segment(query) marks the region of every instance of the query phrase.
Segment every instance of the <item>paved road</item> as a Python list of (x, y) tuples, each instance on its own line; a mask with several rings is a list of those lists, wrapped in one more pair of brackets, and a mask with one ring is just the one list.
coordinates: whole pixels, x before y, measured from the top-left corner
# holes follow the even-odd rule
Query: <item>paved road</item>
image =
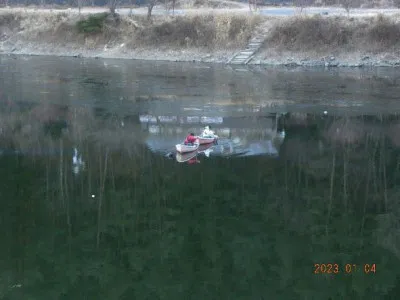
[[(234, 13), (250, 13), (247, 5), (243, 4), (240, 8), (236, 8), (228, 9), (224, 8), (218, 9), (209, 9), (205, 8), (197, 9), (176, 9), (174, 13), (176, 15), (194, 14), (221, 13), (233, 12)], [(300, 9), (295, 7), (260, 7), (258, 13), (263, 15), (278, 16), (292, 16), (300, 13)], [(342, 15), (346, 15), (346, 11), (342, 8), (328, 7), (316, 7), (310, 8), (303, 9), (302, 14), (306, 14), (310, 15), (315, 14)], [(363, 16), (376, 15), (380, 13), (385, 14), (400, 14), (400, 9), (355, 9), (350, 12), (350, 16)], [(15, 11), (40, 12), (52, 12), (57, 11), (61, 12), (78, 13), (77, 8), (55, 10), (44, 8), (0, 8), (0, 12), (12, 10)], [(107, 8), (100, 8), (84, 7), (81, 12), (82, 14), (97, 13), (107, 11)], [(172, 11), (167, 12), (163, 7), (157, 7), (153, 9), (153, 15), (172, 15)], [(147, 14), (147, 7), (132, 9), (132, 14), (139, 15), (143, 15)], [(116, 11), (122, 15), (127, 15), (131, 13), (130, 8), (121, 8)]]

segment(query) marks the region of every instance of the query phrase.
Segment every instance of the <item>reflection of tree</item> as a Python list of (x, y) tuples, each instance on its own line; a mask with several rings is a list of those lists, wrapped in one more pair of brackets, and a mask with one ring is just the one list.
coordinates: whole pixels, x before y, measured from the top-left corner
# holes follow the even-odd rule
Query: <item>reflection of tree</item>
[[(239, 159), (213, 159), (212, 166), (200, 163), (188, 177), (187, 168), (150, 153), (142, 147), (115, 146), (111, 148), (84, 138), (81, 142), (82, 155), (87, 158), (86, 172), (77, 177), (73, 176), (69, 159), (60, 156), (32, 160), (27, 158), (1, 159), (0, 220), (2, 227), (9, 229), (1, 235), (1, 272), (13, 279), (6, 285), (1, 281), (0, 294), (8, 299), (39, 298), (48, 299), (214, 299), (261, 298), (268, 294), (273, 299), (313, 299), (380, 298), (391, 291), (395, 284), (399, 264), (393, 244), (395, 220), (383, 214), (376, 220), (377, 213), (389, 211), (396, 215), (396, 169), (397, 153), (388, 148), (385, 139), (358, 139), (357, 147), (324, 140), (323, 149), (318, 148), (318, 141), (324, 137), (323, 125), (314, 126), (313, 131), (306, 127), (300, 130), (288, 128), (280, 160), (274, 160), (262, 157)], [(312, 273), (314, 263), (330, 263), (341, 265), (375, 263), (381, 272), (366, 276), (362, 271), (351, 275), (316, 275)], [(313, 171), (315, 160), (319, 162), (326, 175)], [(7, 288), (16, 282), (23, 285), (18, 289)], [(56, 145), (68, 149), (69, 144), (65, 141)]]
[[(262, 299), (267, 297), (273, 299), (382, 299), (395, 299), (400, 285), (397, 278), (399, 266), (398, 207), (399, 154), (396, 128), (385, 128), (397, 120), (339, 119), (304, 114), (285, 120), (286, 135), (278, 159), (258, 158), (224, 159), (212, 158), (196, 166), (195, 172), (150, 153), (136, 142), (141, 136), (127, 122), (122, 129), (107, 102), (122, 101), (145, 95), (159, 96), (169, 87), (180, 97), (200, 95), (205, 98), (204, 103), (229, 98), (229, 89), (264, 99), (309, 101), (310, 90), (316, 99), (335, 100), (356, 91), (360, 99), (376, 99), (379, 89), (396, 96), (396, 87), (366, 78), (349, 80), (350, 76), (307, 71), (303, 73), (267, 70), (257, 78), (251, 72), (232, 78), (229, 72), (213, 68), (204, 71), (176, 66), (158, 68), (114, 62), (115, 66), (99, 66), (97, 62), (73, 60), (58, 70), (59, 64), (50, 64), (40, 70), (41, 59), (28, 63), (3, 83), (11, 98), (27, 101), (43, 100), (36, 108), (28, 104), (19, 110), (6, 108), (0, 119), (2, 149), (33, 150), (53, 149), (56, 155), (32, 157), (3, 154), (0, 158), (0, 223), (3, 229), (0, 235), (0, 299)], [(346, 264), (376, 263), (379, 271), (373, 275), (356, 274), (323, 276), (311, 274), (316, 262)], [(73, 145), (78, 148), (87, 165), (85, 171), (74, 177), (71, 163)], [(69, 129), (51, 137), (44, 134), (44, 123), (66, 121)], [(82, 68), (86, 69), (85, 79), (53, 80), (54, 74), (71, 74)], [(61, 95), (63, 103), (74, 101), (83, 107), (65, 110), (60, 105), (43, 105)], [(90, 108), (96, 99), (108, 99), (99, 105), (106, 108), (98, 119)], [(107, 71), (108, 81), (97, 80), (105, 78), (104, 67)], [(211, 84), (203, 78), (215, 77)], [(147, 105), (139, 103), (144, 112)]]
[(231, 82), (229, 83), (228, 84), (229, 88), (229, 92), (231, 100), (232, 101), (235, 103), (236, 103), (244, 101), (244, 99), (243, 95), (240, 94), (240, 87), (239, 89), (236, 82)]

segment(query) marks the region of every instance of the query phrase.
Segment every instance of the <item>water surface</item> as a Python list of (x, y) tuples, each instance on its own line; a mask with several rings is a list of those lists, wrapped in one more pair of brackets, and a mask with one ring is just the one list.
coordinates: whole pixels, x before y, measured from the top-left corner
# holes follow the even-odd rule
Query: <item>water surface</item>
[[(395, 299), (399, 290), (399, 170), (400, 164), (399, 71), (394, 69), (347, 70), (260, 68), (238, 69), (222, 66), (40, 57), (3, 57), (0, 62), (0, 223), (3, 229), (0, 235), (0, 299), (350, 299)], [(211, 125), (220, 137), (218, 144), (188, 157), (177, 157), (173, 147), (191, 131), (199, 133), (206, 124)]]

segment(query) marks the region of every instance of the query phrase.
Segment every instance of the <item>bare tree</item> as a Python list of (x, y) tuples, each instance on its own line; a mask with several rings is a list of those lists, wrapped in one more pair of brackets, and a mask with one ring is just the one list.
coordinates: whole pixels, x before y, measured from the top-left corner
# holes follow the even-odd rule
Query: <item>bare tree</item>
[(346, 11), (348, 15), (349, 16), (351, 5), (351, 0), (340, 0), (340, 3)]
[(147, 16), (147, 20), (149, 21), (151, 19), (152, 11), (155, 5), (157, 4), (158, 0), (149, 0), (147, 4), (148, 9)]
[(398, 8), (400, 8), (400, 0), (393, 0), (393, 5)]
[(337, 4), (338, 2), (338, 0), (323, 0), (323, 5), (328, 6), (332, 6)]
[(133, 7), (134, 5), (133, 0), (130, 0), (130, 5), (129, 16), (132, 16), (133, 12)]
[(76, 0), (77, 6), (78, 6), (78, 10), (79, 14), (81, 14), (81, 10), (84, 3), (84, 0)]
[(168, 14), (172, 7), (172, 12), (174, 15), (175, 4), (176, 6), (176, 0), (164, 0), (164, 2), (165, 8)]
[(116, 8), (119, 2), (119, 0), (109, 0), (108, 4), (110, 11), (110, 12), (114, 17), (116, 14)]
[(252, 7), (256, 12), (257, 8), (257, 0), (248, 0), (250, 12), (251, 10), (252, 12)]
[(361, 1), (359, 0), (339, 0), (339, 2), (343, 7), (346, 11), (348, 15), (349, 16), (351, 8), (360, 7)]
[(300, 8), (300, 12), (302, 12), (304, 8), (313, 4), (314, 2), (314, 0), (296, 0), (294, 1), (295, 5), (296, 6)]
[[(176, 3), (176, 0), (170, 0), (172, 1), (172, 6), (173, 14), (174, 16), (174, 11)], [(400, 0), (399, 0), (399, 1), (400, 1)]]

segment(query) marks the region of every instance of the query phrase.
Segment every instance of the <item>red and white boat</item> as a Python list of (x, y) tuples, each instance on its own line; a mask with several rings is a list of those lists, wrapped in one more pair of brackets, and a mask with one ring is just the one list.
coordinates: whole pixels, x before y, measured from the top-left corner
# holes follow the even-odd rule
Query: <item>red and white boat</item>
[(198, 140), (192, 145), (187, 145), (183, 143), (179, 144), (176, 144), (176, 148), (177, 152), (182, 153), (186, 153), (196, 151), (199, 147), (199, 142)]
[(199, 141), (200, 145), (212, 143), (218, 139), (218, 136), (216, 135), (211, 136), (207, 136), (199, 135), (201, 136), (197, 136), (197, 138)]

